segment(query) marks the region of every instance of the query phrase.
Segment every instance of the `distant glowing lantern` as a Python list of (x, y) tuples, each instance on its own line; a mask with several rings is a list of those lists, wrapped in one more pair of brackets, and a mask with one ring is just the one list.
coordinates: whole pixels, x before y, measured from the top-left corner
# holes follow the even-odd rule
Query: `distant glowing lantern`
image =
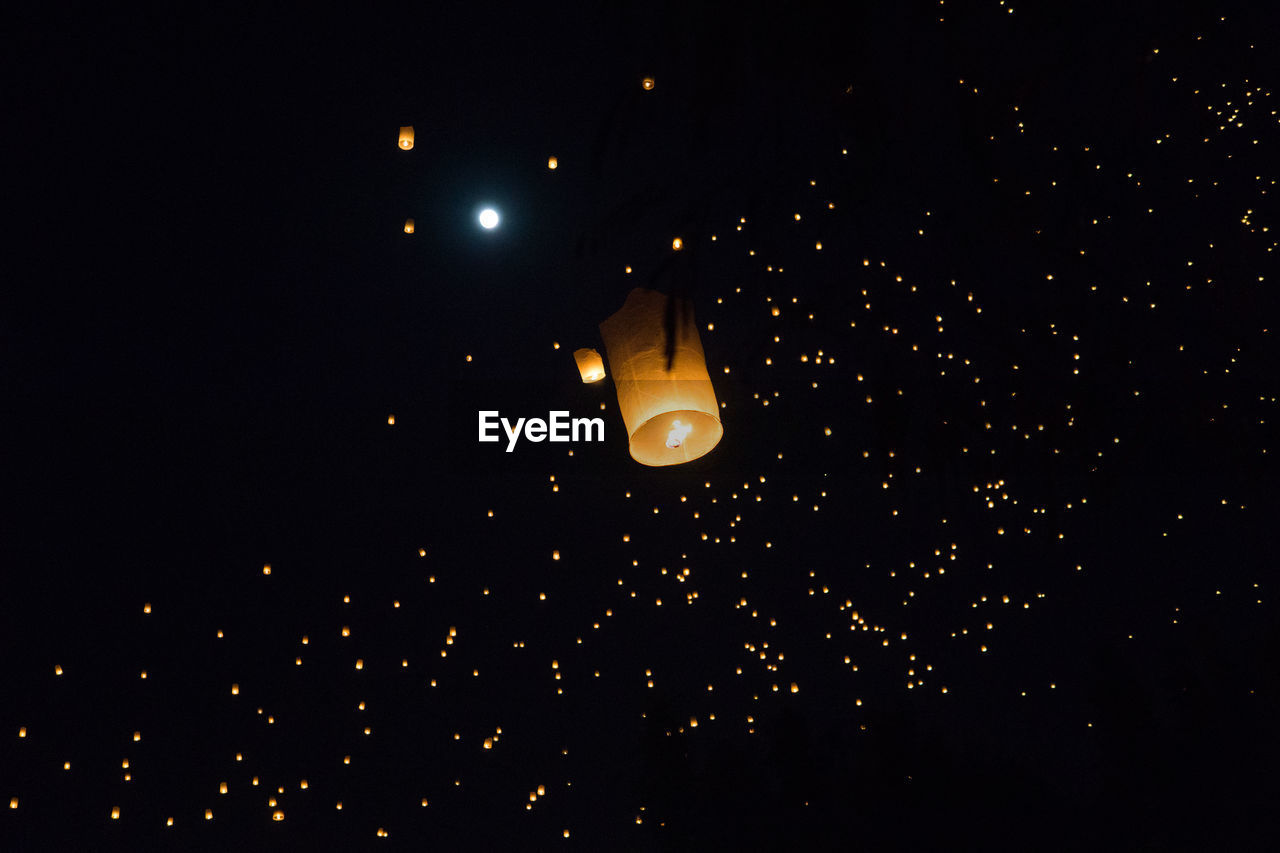
[(412, 126), (401, 126), (399, 133), (399, 139), (398, 143), (400, 148), (407, 151), (414, 147), (414, 130)]
[(558, 166), (558, 159), (553, 156), (548, 158), (547, 166), (549, 170), (555, 170)]
[(650, 90), (654, 89), (655, 81), (653, 77), (644, 77), (642, 81), (642, 87), (646, 90)]
[(273, 821), (281, 821), (284, 819), (284, 815), (283, 811), (277, 810), (273, 813)]
[(632, 290), (622, 308), (600, 325), (623, 419), (629, 436), (630, 455), (643, 465), (656, 466), (679, 464), (697, 459), (714, 449), (723, 434), (718, 405), (707, 369), (690, 302), (643, 288)]
[(407, 218), (404, 224), (404, 233), (409, 234), (413, 234), (415, 230), (415, 222), (413, 218)]
[(672, 249), (678, 251), (682, 249), (683, 245), (682, 239), (679, 237), (675, 237), (672, 241)]
[(602, 358), (598, 351), (592, 348), (582, 348), (574, 351), (574, 358), (584, 383), (592, 383), (597, 382), (604, 378), (605, 372)]

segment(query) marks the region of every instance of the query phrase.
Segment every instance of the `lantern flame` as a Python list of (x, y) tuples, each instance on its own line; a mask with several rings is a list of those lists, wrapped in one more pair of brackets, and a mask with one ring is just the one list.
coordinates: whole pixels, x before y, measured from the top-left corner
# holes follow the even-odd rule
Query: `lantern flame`
[(692, 424), (684, 424), (678, 419), (673, 421), (672, 428), (668, 434), (666, 442), (667, 447), (673, 449), (680, 447), (692, 429)]

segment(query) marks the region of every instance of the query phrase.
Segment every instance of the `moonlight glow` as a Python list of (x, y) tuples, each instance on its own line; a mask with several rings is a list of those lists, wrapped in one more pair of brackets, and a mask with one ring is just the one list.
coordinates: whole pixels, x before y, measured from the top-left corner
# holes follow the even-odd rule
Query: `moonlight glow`
[(497, 211), (491, 208), (485, 208), (479, 213), (478, 220), (481, 226), (487, 230), (491, 230), (497, 226), (499, 222), (499, 216)]

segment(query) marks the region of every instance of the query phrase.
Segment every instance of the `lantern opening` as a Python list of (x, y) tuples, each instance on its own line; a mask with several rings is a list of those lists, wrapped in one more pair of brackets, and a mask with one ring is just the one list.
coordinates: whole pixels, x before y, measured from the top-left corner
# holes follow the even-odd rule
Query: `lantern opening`
[[(632, 430), (628, 421), (630, 455), (641, 464), (658, 467), (686, 463), (707, 454), (717, 445), (723, 434), (723, 426), (716, 417), (703, 411), (691, 409), (659, 412)], [(700, 391), (689, 383), (663, 383), (661, 388), (656, 383), (650, 388), (663, 396), (673, 396), (677, 398), (689, 398)], [(640, 383), (637, 392), (644, 393), (641, 389), (650, 383)]]

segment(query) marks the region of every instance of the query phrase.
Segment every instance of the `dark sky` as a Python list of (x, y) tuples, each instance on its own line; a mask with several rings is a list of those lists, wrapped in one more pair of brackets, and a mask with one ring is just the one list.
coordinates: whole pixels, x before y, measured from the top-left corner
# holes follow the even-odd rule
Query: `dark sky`
[[(692, 850), (894, 849), (1265, 849), (1275, 831), (1277, 616), (1269, 588), (1277, 544), (1275, 482), (1275, 28), (1258, 12), (1085, 2), (1044, 9), (988, 3), (640, 5), (631, 9), (420, 4), (385, 13), (42, 13), (13, 20), (9, 259), (0, 318), (6, 432), (0, 728), (0, 849), (479, 849)], [(726, 432), (711, 454), (684, 465), (648, 469), (631, 460), (612, 382), (582, 384), (571, 352), (602, 345), (597, 327), (639, 285), (691, 300)], [(606, 419), (603, 444), (478, 444), (477, 410), (534, 418), (556, 409)], [(491, 233), (474, 220), (485, 203), (503, 216)], [(398, 127), (415, 127), (414, 149), (396, 148)]]

